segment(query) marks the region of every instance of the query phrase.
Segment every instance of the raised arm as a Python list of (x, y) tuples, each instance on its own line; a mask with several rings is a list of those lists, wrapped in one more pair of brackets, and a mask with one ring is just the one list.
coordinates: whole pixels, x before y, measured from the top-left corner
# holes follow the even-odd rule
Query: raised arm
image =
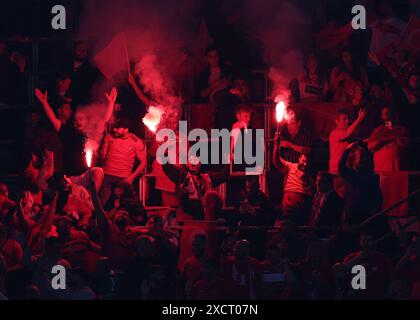
[(105, 93), (105, 95), (107, 102), (107, 107), (104, 119), (106, 123), (107, 122), (110, 121), (111, 118), (113, 113), (115, 104), (118, 94), (118, 92), (116, 88), (114, 86), (109, 93)]
[(172, 164), (171, 163), (167, 163), (163, 165), (162, 166), (163, 170), (166, 175), (168, 176), (171, 181), (175, 183), (179, 183), (181, 178), (181, 176), (184, 171), (183, 169), (178, 168)]
[(211, 183), (212, 181), (212, 187), (215, 188), (224, 183), (228, 181), (230, 170), (230, 166), (228, 165), (224, 165), (222, 170), (220, 172), (216, 172), (210, 173)]
[(156, 102), (146, 96), (138, 86), (132, 74), (130, 72), (128, 76), (128, 81), (131, 86), (135, 92), (138, 98), (147, 106), (151, 105), (156, 104)]
[(359, 111), (357, 119), (349, 126), (341, 138), (340, 141), (341, 142), (345, 141), (351, 137), (358, 128), (365, 118), (367, 114), (367, 109), (365, 108), (361, 108)]
[(35, 88), (35, 95), (41, 104), (43, 108), (46, 115), (56, 131), (58, 132), (60, 130), (61, 126), (61, 122), (56, 116), (53, 110), (48, 102), (48, 95), (47, 90), (45, 93), (41, 93), (43, 92), (37, 88), (36, 90)]

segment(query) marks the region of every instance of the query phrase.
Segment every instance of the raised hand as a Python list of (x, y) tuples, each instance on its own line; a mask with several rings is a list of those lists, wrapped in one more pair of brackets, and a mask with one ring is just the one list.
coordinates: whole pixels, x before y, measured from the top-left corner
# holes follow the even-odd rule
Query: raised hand
[(115, 104), (115, 102), (117, 98), (118, 92), (116, 88), (114, 87), (113, 87), (110, 92), (111, 93), (105, 93), (105, 96), (108, 102), (108, 103), (113, 104)]
[(362, 120), (366, 117), (367, 113), (367, 108), (361, 108), (359, 111), (358, 115), (358, 119)]
[(44, 91), (46, 92), (44, 94), (40, 89), (36, 88), (35, 91), (35, 95), (36, 97), (41, 103), (49, 101), (48, 100), (48, 91)]

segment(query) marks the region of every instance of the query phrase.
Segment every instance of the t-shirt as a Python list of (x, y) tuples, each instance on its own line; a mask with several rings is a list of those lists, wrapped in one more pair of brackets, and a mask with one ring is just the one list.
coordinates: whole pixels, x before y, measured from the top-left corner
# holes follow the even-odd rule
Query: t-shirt
[(105, 139), (105, 145), (107, 146), (103, 169), (105, 174), (123, 178), (127, 178), (131, 175), (136, 155), (137, 154), (145, 150), (143, 141), (133, 134), (130, 134), (127, 139), (115, 138), (108, 134)]
[(307, 195), (311, 196), (313, 193), (314, 179), (299, 169), (299, 163), (294, 163), (288, 162), (283, 160), (284, 165), (287, 166), (287, 170), (288, 170), (287, 174), (285, 178), (284, 187), (284, 192), (293, 192)]
[[(298, 146), (311, 148), (313, 145), (313, 135), (307, 130), (302, 127), (296, 135), (292, 136), (289, 132), (285, 126), (285, 128), (282, 133), (283, 139), (292, 143)], [(298, 163), (301, 153), (298, 152), (290, 148), (280, 148), (280, 154), (281, 158), (289, 162)]]
[(338, 172), (339, 162), (346, 148), (349, 144), (349, 142), (345, 141), (341, 141), (343, 138), (345, 134), (345, 130), (335, 129), (331, 132), (329, 139), (330, 146), (330, 150), (329, 171), (332, 173), (336, 173)]
[(73, 176), (78, 176), (83, 174), (87, 169), (87, 165), (85, 157), (84, 148), (86, 137), (83, 133), (78, 132), (71, 123), (61, 124), (59, 132), (63, 147), (63, 170), (66, 175)]

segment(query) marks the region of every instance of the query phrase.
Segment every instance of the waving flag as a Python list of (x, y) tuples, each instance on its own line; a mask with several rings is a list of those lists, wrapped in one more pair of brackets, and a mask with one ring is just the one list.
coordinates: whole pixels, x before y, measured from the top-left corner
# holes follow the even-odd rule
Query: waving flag
[(120, 72), (125, 70), (129, 70), (129, 61), (127, 49), (127, 45), (124, 33), (118, 33), (108, 44), (108, 45), (99, 52), (96, 55), (93, 59), (95, 63), (98, 68), (107, 79), (111, 79)]

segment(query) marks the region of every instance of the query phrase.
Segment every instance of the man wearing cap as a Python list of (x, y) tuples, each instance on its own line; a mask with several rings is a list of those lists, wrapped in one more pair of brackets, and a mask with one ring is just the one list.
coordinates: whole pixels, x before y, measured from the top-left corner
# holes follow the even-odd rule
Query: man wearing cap
[(201, 163), (199, 158), (193, 155), (188, 158), (187, 166), (183, 167), (177, 167), (169, 163), (163, 165), (163, 170), (170, 180), (176, 184), (177, 188), (177, 195), (180, 201), (181, 207), (185, 213), (192, 216), (194, 220), (200, 220), (204, 218), (204, 212), (203, 201), (207, 192), (217, 187), (228, 180), (228, 166), (226, 166), (219, 172), (204, 173), (201, 169)]
[[(139, 138), (130, 132), (131, 123), (129, 118), (121, 118), (115, 126), (111, 134), (106, 135), (102, 152), (103, 161), (104, 181), (100, 193), (101, 198), (104, 204), (107, 202), (112, 192), (113, 187), (117, 184), (123, 181), (130, 185), (131, 185), (136, 177), (145, 169), (147, 162), (145, 148), (143, 141)], [(141, 162), (134, 171), (133, 170), (134, 163), (136, 158)]]

